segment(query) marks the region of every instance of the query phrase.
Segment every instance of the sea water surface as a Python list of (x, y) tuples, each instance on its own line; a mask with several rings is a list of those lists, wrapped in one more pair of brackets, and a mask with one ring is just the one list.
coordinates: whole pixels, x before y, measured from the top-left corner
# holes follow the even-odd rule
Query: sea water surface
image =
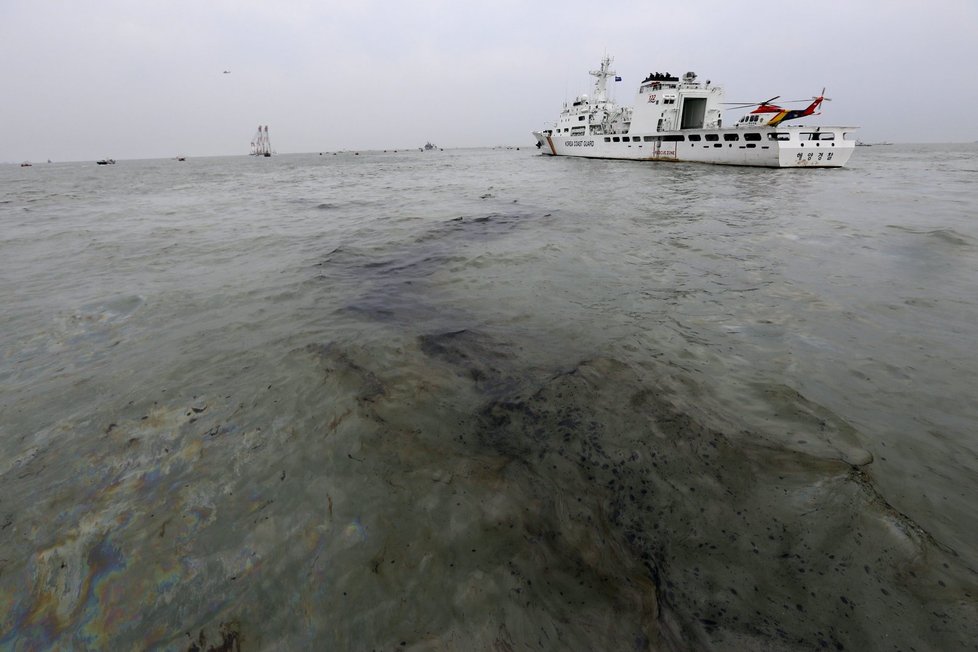
[(845, 170), (780, 170), (548, 158), (531, 148), (289, 155), (0, 167), (0, 649), (344, 650), (976, 650), (978, 618), (978, 145), (860, 147)]

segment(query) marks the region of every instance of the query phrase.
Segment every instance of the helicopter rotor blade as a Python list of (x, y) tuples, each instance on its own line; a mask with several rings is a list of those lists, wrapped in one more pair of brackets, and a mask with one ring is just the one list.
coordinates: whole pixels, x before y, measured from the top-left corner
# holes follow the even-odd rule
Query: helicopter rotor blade
[(821, 98), (824, 101), (830, 101), (832, 99), (824, 96), (826, 88), (825, 90), (824, 86), (819, 96), (813, 96), (809, 98), (793, 100), (789, 100), (783, 101), (787, 103), (802, 102), (809, 102), (817, 100)]
[(723, 105), (732, 105), (734, 106), (729, 106), (727, 110), (740, 108), (755, 107), (766, 106), (771, 104), (775, 100), (781, 96), (775, 96), (767, 100), (761, 102), (743, 103), (724, 102)]

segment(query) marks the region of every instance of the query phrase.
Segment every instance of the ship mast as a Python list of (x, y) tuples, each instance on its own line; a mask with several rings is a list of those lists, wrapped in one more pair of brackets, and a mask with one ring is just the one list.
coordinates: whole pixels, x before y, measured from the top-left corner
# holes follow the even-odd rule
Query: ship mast
[(251, 143), (251, 155), (260, 156), (271, 156), (271, 150), (268, 132), (268, 126), (258, 125), (257, 132)]
[(596, 77), (593, 102), (598, 103), (607, 102), (607, 79), (616, 75), (614, 71), (610, 70), (610, 65), (613, 59), (607, 55), (602, 59), (600, 69), (589, 71), (589, 74)]

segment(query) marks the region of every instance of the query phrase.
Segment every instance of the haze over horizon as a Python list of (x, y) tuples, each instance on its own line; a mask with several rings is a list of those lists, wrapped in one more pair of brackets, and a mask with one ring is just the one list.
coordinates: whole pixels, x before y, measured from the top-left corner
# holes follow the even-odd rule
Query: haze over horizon
[(508, 0), (475, 6), (438, 0), (391, 4), (370, 0), (348, 3), (289, 0), (279, 3), (221, 0), (215, 2), (98, 0), (87, 4), (37, 0), (7, 0), (0, 5), (0, 52), (6, 101), (0, 113), (8, 132), (0, 145), (0, 161), (85, 160), (246, 154), (257, 125), (269, 125), (272, 146), (278, 153), (413, 148), (430, 141), (443, 148), (533, 144), (530, 132), (553, 122), (563, 101), (591, 91), (591, 71), (608, 52), (622, 81), (611, 90), (619, 102), (631, 105), (638, 82), (651, 71), (692, 72), (725, 88), (728, 102), (808, 98), (827, 88), (820, 124), (860, 125), (861, 140), (901, 142), (971, 142), (978, 139), (978, 128), (957, 117), (978, 102), (978, 80), (966, 69), (978, 59), (978, 3), (968, 0), (823, 1), (761, 10), (737, 3), (703, 0), (678, 7), (633, 1), (601, 4), (601, 19), (592, 18), (594, 4), (578, 1), (532, 4)]

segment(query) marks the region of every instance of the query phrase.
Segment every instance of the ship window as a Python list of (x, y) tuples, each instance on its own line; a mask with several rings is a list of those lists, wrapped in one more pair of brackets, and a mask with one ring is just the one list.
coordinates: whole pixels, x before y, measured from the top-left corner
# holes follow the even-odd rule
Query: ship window
[(604, 142), (610, 142), (611, 140), (611, 138), (609, 137), (604, 137)]
[(701, 141), (701, 136), (698, 134), (692, 134), (690, 135), (689, 136), (689, 140), (692, 141)]
[(680, 142), (685, 140), (685, 136), (681, 135), (667, 135), (662, 137), (662, 141), (667, 142)]
[(620, 138), (616, 136), (612, 138), (613, 142), (620, 142)]
[(654, 139), (654, 137), (650, 136), (644, 136), (643, 140), (646, 142), (652, 142)]
[(857, 139), (856, 135), (850, 132), (844, 132), (843, 136), (844, 140), (850, 141), (854, 140), (858, 140)]
[(783, 132), (778, 132), (776, 133), (768, 133), (768, 140), (786, 141), (790, 139), (790, 134)]
[(578, 120), (581, 121), (585, 120), (585, 116), (581, 115), (583, 116), (579, 116)]
[(761, 134), (757, 133), (744, 133), (744, 141), (759, 141), (762, 139)]
[(733, 134), (727, 133), (729, 134), (724, 134), (724, 140), (727, 141), (735, 141), (739, 140), (739, 134)]
[(820, 140), (834, 140), (836, 135), (832, 132), (822, 132), (820, 135)]
[(710, 133), (712, 134), (705, 134), (705, 137), (706, 141), (718, 141), (719, 139), (719, 135), (714, 133)]
[(623, 136), (622, 138), (622, 142), (629, 142), (630, 140), (631, 139), (627, 136)]

